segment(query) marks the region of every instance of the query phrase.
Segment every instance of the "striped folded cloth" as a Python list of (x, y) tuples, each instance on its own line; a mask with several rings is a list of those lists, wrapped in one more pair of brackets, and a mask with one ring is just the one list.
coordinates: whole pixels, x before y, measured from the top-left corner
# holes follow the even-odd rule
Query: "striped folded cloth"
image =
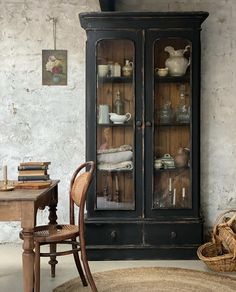
[(131, 161), (122, 161), (124, 162), (116, 163), (102, 163), (98, 164), (98, 169), (101, 170), (105, 170), (109, 171), (116, 170), (132, 170), (133, 168), (133, 162)]
[(110, 153), (120, 152), (127, 151), (132, 151), (132, 146), (127, 144), (123, 144), (125, 145), (121, 145), (120, 147), (107, 149), (100, 149), (96, 152), (99, 154)]
[(110, 163), (115, 164), (113, 163), (118, 163), (126, 161), (128, 161), (132, 160), (133, 156), (133, 152), (131, 151), (119, 151), (121, 152), (108, 153), (98, 154), (97, 157), (97, 162), (100, 163)]

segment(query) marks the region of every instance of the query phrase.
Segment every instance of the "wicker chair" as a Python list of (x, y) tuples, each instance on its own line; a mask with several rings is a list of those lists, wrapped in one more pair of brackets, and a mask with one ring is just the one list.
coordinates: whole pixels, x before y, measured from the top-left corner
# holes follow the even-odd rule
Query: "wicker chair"
[[(98, 292), (92, 276), (88, 263), (86, 254), (84, 232), (84, 213), (87, 191), (92, 180), (94, 170), (95, 166), (94, 162), (90, 161), (79, 166), (73, 174), (70, 185), (70, 224), (66, 225), (52, 225), (36, 226), (34, 234), (35, 244), (35, 269), (34, 271), (35, 275), (34, 292), (40, 292), (40, 257), (50, 257), (51, 272), (51, 276), (55, 278), (55, 269), (57, 262), (56, 257), (69, 254), (73, 254), (76, 266), (84, 287), (88, 285), (87, 281), (88, 281), (93, 292)], [(73, 249), (57, 252), (56, 249), (57, 244), (70, 244)], [(39, 250), (41, 246), (41, 245), (50, 244), (50, 253), (43, 253)], [(79, 212), (78, 225), (75, 224), (75, 216), (74, 212), (76, 204), (79, 208)], [(80, 250), (83, 267), (82, 268), (79, 256), (79, 252)], [(81, 174), (81, 170), (85, 168), (88, 170)], [(78, 236), (79, 241), (75, 241)]]

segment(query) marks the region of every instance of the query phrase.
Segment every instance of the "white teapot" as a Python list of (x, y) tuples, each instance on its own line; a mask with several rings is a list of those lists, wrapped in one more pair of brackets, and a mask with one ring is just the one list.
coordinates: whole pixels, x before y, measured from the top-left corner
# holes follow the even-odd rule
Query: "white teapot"
[(165, 65), (168, 69), (169, 75), (172, 76), (183, 76), (186, 72), (187, 69), (190, 64), (190, 58), (188, 61), (184, 56), (184, 55), (190, 48), (190, 46), (188, 45), (183, 49), (175, 50), (173, 47), (169, 46), (165, 47), (164, 51), (168, 52), (170, 56), (169, 57), (165, 62)]
[(126, 115), (121, 115), (114, 113), (109, 113), (110, 119), (114, 124), (123, 124), (125, 122), (129, 121), (131, 118), (131, 114), (129, 113), (124, 114)]

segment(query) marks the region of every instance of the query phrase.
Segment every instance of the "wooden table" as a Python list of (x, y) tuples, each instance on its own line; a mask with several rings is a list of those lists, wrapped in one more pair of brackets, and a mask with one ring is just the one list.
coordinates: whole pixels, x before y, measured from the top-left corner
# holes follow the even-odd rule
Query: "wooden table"
[(16, 189), (12, 191), (4, 192), (0, 192), (0, 221), (21, 221), (22, 232), (24, 236), (23, 247), (22, 259), (23, 271), (23, 276), (24, 292), (32, 292), (34, 285), (34, 277), (33, 273), (34, 269), (34, 237), (33, 239), (34, 228), (36, 224), (36, 215), (38, 209), (42, 209), (46, 206), (49, 206), (49, 224), (57, 224), (57, 217), (56, 210), (57, 212), (58, 194), (58, 186), (59, 180), (54, 180), (48, 188), (42, 189)]

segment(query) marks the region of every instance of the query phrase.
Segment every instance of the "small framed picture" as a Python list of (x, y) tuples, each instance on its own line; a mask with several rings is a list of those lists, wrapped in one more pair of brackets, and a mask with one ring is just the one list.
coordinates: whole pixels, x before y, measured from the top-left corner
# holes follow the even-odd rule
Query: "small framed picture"
[(67, 50), (42, 50), (42, 85), (57, 86), (62, 86), (67, 85)]

